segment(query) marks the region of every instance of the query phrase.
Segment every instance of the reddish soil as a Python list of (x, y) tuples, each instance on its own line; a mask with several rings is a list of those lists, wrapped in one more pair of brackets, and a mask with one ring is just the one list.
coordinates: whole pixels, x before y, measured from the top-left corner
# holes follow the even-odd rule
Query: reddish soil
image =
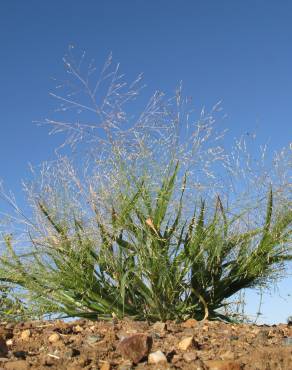
[[(292, 369), (292, 327), (284, 324), (276, 326), (261, 326), (241, 324), (234, 325), (213, 321), (199, 322), (192, 320), (179, 324), (173, 322), (150, 324), (143, 322), (135, 322), (128, 320), (112, 322), (78, 320), (73, 322), (54, 321), (50, 322), (27, 322), (14, 324), (0, 323), (0, 369), (66, 369), (70, 370), (87, 369), (100, 369), (104, 370), (117, 369), (121, 370), (136, 369), (175, 369), (220, 370), (257, 369), (261, 370)], [(132, 336), (136, 337), (135, 341), (145, 339), (144, 343), (138, 345), (136, 351), (142, 351), (142, 359), (138, 356), (135, 364), (130, 361), (132, 348), (131, 340), (126, 339)], [(161, 362), (151, 365), (151, 353), (161, 351), (164, 355), (160, 354)], [(136, 333), (144, 333), (139, 338)]]

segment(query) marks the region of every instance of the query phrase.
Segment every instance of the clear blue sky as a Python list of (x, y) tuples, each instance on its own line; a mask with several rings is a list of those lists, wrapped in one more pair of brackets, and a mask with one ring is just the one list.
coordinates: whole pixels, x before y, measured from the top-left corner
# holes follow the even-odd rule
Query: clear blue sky
[[(62, 75), (62, 57), (71, 43), (85, 50), (99, 61), (103, 61), (109, 52), (113, 51), (114, 59), (121, 62), (122, 69), (130, 78), (142, 71), (145, 75), (149, 93), (156, 89), (173, 91), (179, 81), (183, 80), (186, 92), (192, 96), (196, 107), (210, 106), (222, 99), (224, 110), (228, 115), (226, 125), (235, 135), (256, 130), (257, 135), (262, 142), (268, 141), (271, 149), (278, 149), (291, 142), (292, 72), (292, 1), (252, 0), (239, 1), (229, 0), (90, 0), (84, 1), (52, 0), (48, 1), (30, 0), (8, 0), (0, 4), (0, 155), (0, 176), (21, 200), (20, 180), (28, 174), (27, 162), (36, 164), (52, 156), (58, 138), (48, 137), (46, 128), (38, 128), (31, 122), (49, 116), (52, 104), (47, 92), (52, 88), (51, 76)], [(265, 297), (263, 310), (267, 322), (284, 321), (292, 311), (292, 299), (286, 295), (292, 293), (291, 280), (281, 284), (280, 291), (286, 302), (275, 293), (272, 298)], [(251, 312), (257, 311), (256, 301), (251, 295), (249, 308)]]

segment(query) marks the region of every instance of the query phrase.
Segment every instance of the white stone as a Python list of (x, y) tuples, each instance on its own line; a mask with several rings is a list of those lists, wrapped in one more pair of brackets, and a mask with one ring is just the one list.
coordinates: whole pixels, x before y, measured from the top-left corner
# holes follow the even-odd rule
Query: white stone
[(150, 353), (148, 357), (148, 363), (151, 364), (166, 363), (167, 361), (167, 359), (163, 352), (159, 351), (155, 351), (157, 352)]

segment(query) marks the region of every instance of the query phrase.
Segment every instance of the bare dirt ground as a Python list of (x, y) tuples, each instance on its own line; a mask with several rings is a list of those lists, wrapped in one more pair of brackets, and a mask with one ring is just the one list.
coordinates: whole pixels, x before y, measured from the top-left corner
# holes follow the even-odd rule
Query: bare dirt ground
[(69, 322), (58, 321), (26, 322), (14, 324), (0, 323), (0, 369), (66, 369), (70, 370), (87, 369), (100, 369), (104, 370), (117, 369), (121, 370), (138, 369), (183, 369), (212, 370), (265, 369), (274, 370), (279, 369), (292, 370), (292, 327), (284, 324), (276, 326), (261, 326), (242, 324), (234, 325), (216, 321), (197, 322), (191, 319), (183, 323), (176, 323), (172, 322), (149, 324), (145, 322), (134, 322), (129, 320), (108, 322), (80, 320)]

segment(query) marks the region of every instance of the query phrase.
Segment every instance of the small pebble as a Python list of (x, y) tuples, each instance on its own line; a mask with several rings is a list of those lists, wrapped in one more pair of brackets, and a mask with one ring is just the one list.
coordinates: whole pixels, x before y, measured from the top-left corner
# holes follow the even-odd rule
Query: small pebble
[(197, 326), (198, 322), (198, 321), (192, 318), (191, 318), (187, 320), (180, 325), (184, 328), (193, 328)]
[(27, 340), (31, 337), (31, 333), (30, 329), (25, 329), (27, 330), (22, 331), (21, 335), (21, 339), (26, 341)]
[(155, 323), (152, 326), (152, 330), (155, 331), (160, 332), (164, 332), (167, 328), (167, 327), (166, 323), (160, 322), (159, 321)]
[(77, 333), (79, 333), (83, 331), (84, 330), (80, 325), (76, 325), (74, 328), (74, 332)]
[(175, 364), (181, 360), (182, 359), (181, 355), (174, 355), (171, 360), (172, 363)]
[(109, 362), (105, 361), (104, 360), (101, 364), (100, 362), (100, 370), (110, 370), (111, 368), (111, 366)]
[(151, 364), (167, 363), (167, 359), (163, 352), (159, 351), (155, 351), (157, 352), (150, 353), (148, 357), (148, 363)]
[(48, 339), (50, 343), (55, 343), (59, 341), (61, 337), (60, 336), (58, 333), (54, 333), (50, 335)]
[(193, 344), (193, 338), (194, 340), (193, 336), (185, 338), (183, 340), (179, 342), (178, 347), (181, 350), (185, 351), (190, 348)]
[(196, 353), (194, 352), (186, 352), (188, 353), (184, 353), (183, 358), (187, 363), (189, 363), (196, 360), (198, 357)]

